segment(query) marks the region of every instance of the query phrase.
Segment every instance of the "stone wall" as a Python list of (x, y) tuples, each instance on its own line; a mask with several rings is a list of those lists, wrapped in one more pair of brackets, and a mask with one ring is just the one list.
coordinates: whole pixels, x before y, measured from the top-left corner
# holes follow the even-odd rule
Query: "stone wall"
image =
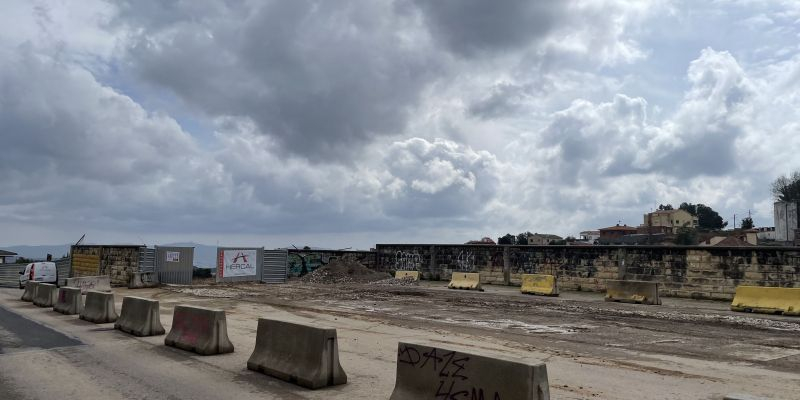
[(311, 250), (289, 249), (287, 256), (287, 268), (288, 276), (293, 277), (298, 277), (312, 272), (318, 268), (327, 264), (332, 260), (337, 258), (354, 260), (369, 268), (374, 269), (376, 265), (375, 252), (367, 251), (320, 250)]
[(127, 285), (132, 274), (139, 271), (139, 247), (104, 247), (101, 259), (101, 275), (110, 275), (112, 285)]
[(71, 251), (72, 266), (71, 277), (102, 275), (110, 276), (112, 285), (127, 285), (132, 274), (139, 271), (139, 247), (135, 246), (102, 246), (80, 245), (78, 246), (72, 246)]
[(420, 271), (425, 279), (437, 279), (448, 280), (453, 271), (480, 272), (482, 282), (488, 284), (520, 285), (522, 273), (537, 273), (557, 275), (560, 288), (567, 290), (605, 291), (606, 280), (621, 279), (656, 281), (662, 283), (662, 293), (666, 296), (731, 300), (737, 285), (800, 287), (800, 248), (754, 247), (642, 246), (498, 246), (476, 245), (377, 245), (377, 269), (391, 271), (405, 269)]

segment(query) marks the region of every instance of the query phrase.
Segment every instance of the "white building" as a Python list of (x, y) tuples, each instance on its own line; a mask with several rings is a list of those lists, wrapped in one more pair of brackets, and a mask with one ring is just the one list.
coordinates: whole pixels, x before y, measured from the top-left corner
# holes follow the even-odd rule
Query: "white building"
[(15, 262), (17, 257), (17, 253), (12, 252), (4, 250), (0, 250), (0, 264), (6, 264), (13, 263)]
[(758, 230), (757, 236), (758, 240), (771, 241), (776, 241), (776, 231), (775, 227), (761, 227), (756, 229)]
[(800, 228), (798, 217), (798, 203), (794, 202), (775, 202), (774, 208), (775, 240), (781, 242), (795, 242), (795, 230)]
[(585, 242), (592, 244), (599, 240), (600, 236), (600, 232), (595, 230), (596, 231), (584, 231), (580, 232), (579, 237), (580, 237), (580, 241)]

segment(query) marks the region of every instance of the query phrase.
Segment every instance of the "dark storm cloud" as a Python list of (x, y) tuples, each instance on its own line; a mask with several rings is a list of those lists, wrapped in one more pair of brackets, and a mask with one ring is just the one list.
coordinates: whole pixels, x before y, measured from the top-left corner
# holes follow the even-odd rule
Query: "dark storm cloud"
[[(537, 42), (566, 18), (566, 1), (473, 1), (399, 2), (329, 1), (298, 0), (259, 3), (231, 2), (171, 2), (163, 7), (151, 2), (127, 3), (116, 22), (137, 30), (134, 44), (129, 46), (125, 66), (158, 88), (172, 91), (188, 104), (212, 117), (235, 116), (254, 120), (263, 134), (271, 135), (287, 153), (303, 156), (313, 161), (352, 160), (357, 149), (381, 136), (401, 134), (426, 88), (450, 71), (448, 52), (471, 57), (483, 52), (503, 51)], [(496, 97), (470, 111), (487, 116), (514, 104), (491, 104), (502, 99)]]
[[(394, 14), (394, 8), (384, 2), (277, 1), (252, 8), (241, 6), (234, 12), (227, 11), (222, 19), (208, 16), (162, 24), (143, 32), (130, 50), (127, 65), (148, 81), (175, 92), (186, 102), (211, 116), (235, 116), (249, 118), (256, 122), (261, 132), (272, 136), (288, 152), (302, 155), (313, 161), (332, 159), (352, 159), (353, 148), (368, 143), (377, 135), (400, 134), (425, 85), (440, 74), (441, 63), (414, 25), (413, 19)], [(123, 22), (136, 24), (139, 18), (131, 18)]]
[(472, 0), (441, 0), (437, 1), (415, 0), (416, 4), (422, 9), (429, 29), (437, 39), (453, 52), (463, 56), (475, 56), (485, 52), (502, 51), (536, 42), (543, 37), (561, 21), (565, 16), (569, 2), (560, 0), (506, 0), (494, 1)]

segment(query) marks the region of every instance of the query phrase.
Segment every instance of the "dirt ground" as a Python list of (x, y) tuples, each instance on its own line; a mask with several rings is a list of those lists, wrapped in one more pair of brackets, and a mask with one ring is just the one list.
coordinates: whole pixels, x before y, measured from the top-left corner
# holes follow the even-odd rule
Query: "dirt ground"
[[(163, 326), (169, 331), (174, 307), (180, 303), (225, 309), (228, 322), (228, 334), (236, 349), (234, 353), (206, 357), (164, 346), (164, 336), (137, 338), (114, 330), (112, 325), (99, 326), (19, 301), (21, 290), (0, 288), (0, 306), (77, 339), (85, 345), (64, 348), (14, 351), (0, 355), (0, 392), (26, 399), (100, 398), (107, 399), (265, 399), (388, 399), (394, 385), (398, 341), (430, 342), (440, 347), (546, 362), (552, 399), (720, 399), (729, 394), (744, 394), (765, 399), (800, 399), (800, 318), (730, 312), (727, 303), (666, 298), (660, 307), (604, 302), (601, 293), (564, 292), (557, 298), (522, 295), (516, 287), (485, 286), (486, 292), (447, 290), (445, 282), (422, 282), (417, 285), (389, 281), (330, 285), (293, 280), (286, 284), (217, 284), (207, 281), (190, 286), (166, 286), (150, 289), (114, 289), (118, 311), (123, 297), (131, 295), (159, 299)], [(349, 379), (347, 384), (313, 392), (246, 369), (246, 361), (254, 347), (256, 326), (259, 316), (337, 328), (340, 359)], [(35, 371), (48, 370), (48, 381), (42, 382)]]
[[(677, 398), (657, 386), (648, 388), (647, 379), (627, 377), (625, 371), (635, 371), (657, 381), (669, 377), (677, 380), (674, 395), (690, 396), (680, 398), (719, 398), (728, 393), (744, 393), (771, 398), (800, 399), (800, 318), (731, 312), (728, 303), (666, 298), (661, 306), (652, 306), (604, 302), (601, 293), (567, 292), (556, 298), (522, 295), (515, 287), (487, 286), (485, 292), (447, 290), (445, 282), (421, 282), (419, 286), (389, 285), (360, 283), (330, 285), (292, 281), (284, 285), (245, 284), (171, 287), (167, 290), (202, 297), (220, 297), (265, 304), (295, 312), (311, 311), (377, 322), (391, 326), (430, 331), (435, 337), (466, 336), (478, 343), (494, 343), (510, 355), (546, 354), (554, 398)], [(573, 365), (598, 367), (578, 374), (560, 374), (560, 362), (566, 361)], [(622, 381), (608, 385), (603, 382), (613, 375), (623, 376)], [(627, 391), (641, 394), (634, 396), (614, 392), (614, 387), (625, 387)], [(607, 375), (606, 370), (614, 370), (616, 374)]]

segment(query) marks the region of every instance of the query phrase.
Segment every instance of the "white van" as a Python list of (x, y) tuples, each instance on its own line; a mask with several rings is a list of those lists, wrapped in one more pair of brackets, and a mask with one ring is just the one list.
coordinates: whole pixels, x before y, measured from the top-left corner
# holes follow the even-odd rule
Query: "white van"
[(57, 284), (57, 270), (54, 262), (37, 262), (35, 263), (31, 263), (26, 266), (24, 270), (19, 272), (20, 274), (19, 281), (20, 289), (24, 288), (27, 281), (31, 280), (37, 282)]

